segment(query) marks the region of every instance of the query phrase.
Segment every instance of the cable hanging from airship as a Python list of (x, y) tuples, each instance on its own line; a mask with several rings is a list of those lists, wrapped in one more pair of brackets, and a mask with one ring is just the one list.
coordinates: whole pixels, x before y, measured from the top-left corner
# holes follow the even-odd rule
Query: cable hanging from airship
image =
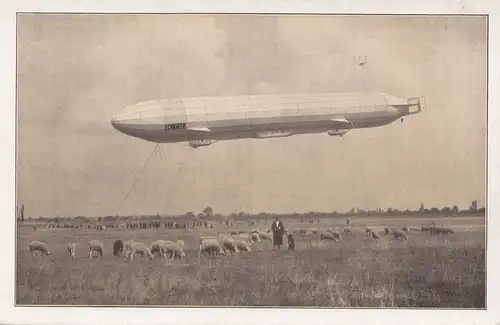
[(185, 161), (183, 158), (180, 162), (178, 169), (177, 167), (177, 172), (171, 180), (171, 184), (167, 192), (167, 198), (163, 207), (163, 211), (167, 211), (167, 207), (171, 202), (172, 195), (171, 194), (178, 182), (183, 171), (185, 171)]
[(141, 176), (143, 171), (144, 171), (148, 164), (151, 158), (159, 147), (160, 143), (157, 143), (150, 154), (146, 161), (140, 170), (134, 181), (124, 197), (122, 199), (120, 202), (120, 206), (119, 204), (120, 210), (123, 206), (123, 205), (129, 197), (137, 183)]

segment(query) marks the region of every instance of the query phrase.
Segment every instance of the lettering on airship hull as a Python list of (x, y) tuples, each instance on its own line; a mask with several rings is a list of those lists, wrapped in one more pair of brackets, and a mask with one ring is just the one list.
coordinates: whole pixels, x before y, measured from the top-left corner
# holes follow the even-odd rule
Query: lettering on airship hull
[(165, 131), (182, 130), (186, 128), (186, 123), (175, 123), (171, 124), (165, 124)]

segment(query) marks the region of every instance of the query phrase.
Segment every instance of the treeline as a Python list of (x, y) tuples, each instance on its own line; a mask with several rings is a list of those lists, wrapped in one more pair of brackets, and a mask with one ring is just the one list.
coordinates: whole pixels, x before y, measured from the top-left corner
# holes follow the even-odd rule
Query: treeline
[(485, 207), (477, 208), (477, 201), (473, 201), (468, 210), (459, 210), (458, 206), (438, 208), (434, 207), (429, 209), (422, 206), (417, 210), (401, 210), (390, 208), (385, 210), (381, 209), (369, 210), (354, 208), (347, 212), (318, 212), (296, 213), (281, 213), (283, 214), (261, 212), (257, 214), (252, 214), (243, 212), (224, 215), (218, 213), (214, 213), (212, 207), (207, 207), (201, 212), (197, 214), (190, 212), (180, 215), (163, 215), (159, 214), (153, 215), (129, 216), (99, 216), (95, 217), (83, 216), (51, 216), (29, 217), (25, 220), (24, 217), (24, 207), (18, 210), (18, 222), (30, 221), (31, 222), (58, 222), (69, 221), (73, 223), (82, 223), (95, 222), (102, 223), (121, 222), (125, 223), (129, 222), (146, 221), (173, 219), (177, 221), (199, 219), (205, 219), (214, 221), (256, 219), (273, 219), (277, 217), (282, 218), (312, 219), (335, 218), (360, 217), (379, 217), (383, 216), (394, 217), (398, 216), (405, 217), (417, 217), (440, 216), (450, 217), (462, 215), (470, 215), (485, 216)]

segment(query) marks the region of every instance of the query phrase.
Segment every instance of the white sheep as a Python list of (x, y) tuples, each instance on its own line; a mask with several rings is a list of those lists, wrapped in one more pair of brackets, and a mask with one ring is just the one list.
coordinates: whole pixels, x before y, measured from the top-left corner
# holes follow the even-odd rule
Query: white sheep
[(246, 241), (250, 244), (253, 243), (253, 240), (251, 235), (247, 233), (241, 233), (243, 234), (239, 234), (231, 236), (234, 240), (241, 240)]
[(225, 255), (227, 255), (226, 254), (222, 245), (217, 238), (210, 236), (211, 237), (207, 236), (199, 239), (199, 247), (198, 258), (202, 252), (205, 253), (210, 253), (212, 256), (216, 254)]
[(159, 247), (160, 255), (165, 257), (166, 259), (167, 257), (167, 253), (171, 253), (171, 259), (172, 261), (175, 257), (182, 258), (186, 256), (186, 255), (183, 250), (184, 244), (185, 243), (181, 240), (176, 241), (178, 242), (166, 241), (161, 240), (157, 242)]
[(93, 257), (93, 253), (94, 251), (98, 252), (98, 257), (102, 257), (103, 256), (104, 248), (103, 244), (101, 241), (97, 240), (92, 240), (90, 241), (89, 242), (89, 259), (92, 259)]
[(34, 257), (35, 255), (35, 253), (41, 253), (45, 256), (47, 256), (51, 254), (48, 247), (47, 243), (40, 241), (31, 241), (29, 244), (29, 251), (30, 251), (29, 255), (30, 257)]
[(325, 231), (320, 233), (320, 240), (328, 240), (336, 242), (338, 241), (336, 236), (334, 236), (331, 232)]
[[(158, 240), (154, 242), (150, 245), (150, 251), (153, 255), (158, 254), (160, 257), (161, 255), (160, 248), (160, 244), (163, 242), (165, 242), (165, 240)], [(130, 247), (130, 242), (128, 246)]]
[(262, 241), (268, 240), (272, 240), (272, 236), (270, 232), (270, 231), (266, 232), (258, 232), (259, 238)]
[(239, 251), (237, 247), (237, 243), (235, 239), (229, 237), (224, 235), (220, 235), (219, 237), (219, 241), (221, 244), (223, 248), (227, 255), (228, 252), (233, 254), (234, 255), (238, 255), (239, 253)]
[(130, 257), (130, 260), (133, 260), (133, 256), (136, 254), (140, 254), (143, 259), (144, 255), (148, 260), (153, 258), (153, 256), (149, 248), (149, 247), (144, 244), (139, 242), (131, 241), (130, 243), (129, 241), (127, 248), (127, 252)]
[(401, 230), (395, 230), (392, 232), (394, 236), (394, 238), (399, 239), (405, 239), (406, 241), (407, 237), (407, 236), (405, 232)]
[(122, 256), (127, 257), (128, 257), (128, 255), (131, 251), (131, 246), (135, 241), (131, 239), (124, 242), (123, 243), (123, 252), (124, 252)]
[(346, 227), (347, 228), (343, 228), (343, 234), (346, 235), (354, 235), (354, 232), (350, 229)]
[(252, 242), (261, 242), (259, 232), (255, 231), (257, 232), (252, 232), (250, 235), (250, 240), (251, 238)]
[(248, 241), (244, 240), (237, 240), (236, 243), (237, 243), (237, 247), (240, 252), (251, 252), (250, 243)]
[(218, 240), (218, 237), (213, 235), (209, 235), (207, 236), (202, 236), (199, 238), (200, 240), (209, 239), (214, 239)]
[(328, 232), (334, 236), (337, 240), (337, 241), (341, 239), (341, 234), (339, 232), (332, 229), (328, 229), (327, 232)]
[(68, 250), (69, 255), (73, 260), (76, 256), (76, 243), (70, 243), (67, 248)]
[(454, 234), (454, 230), (450, 228), (436, 227), (430, 232), (433, 234)]

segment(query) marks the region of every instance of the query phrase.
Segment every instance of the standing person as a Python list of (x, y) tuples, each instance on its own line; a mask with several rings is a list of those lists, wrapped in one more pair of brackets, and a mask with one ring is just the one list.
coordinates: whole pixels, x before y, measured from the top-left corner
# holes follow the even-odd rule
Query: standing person
[(348, 227), (351, 223), (351, 217), (348, 217), (347, 221), (346, 222)]
[(284, 226), (280, 219), (277, 216), (276, 221), (272, 223), (271, 229), (273, 233), (273, 244), (274, 246), (278, 246), (278, 251), (280, 248), (283, 244), (283, 237), (285, 230)]

